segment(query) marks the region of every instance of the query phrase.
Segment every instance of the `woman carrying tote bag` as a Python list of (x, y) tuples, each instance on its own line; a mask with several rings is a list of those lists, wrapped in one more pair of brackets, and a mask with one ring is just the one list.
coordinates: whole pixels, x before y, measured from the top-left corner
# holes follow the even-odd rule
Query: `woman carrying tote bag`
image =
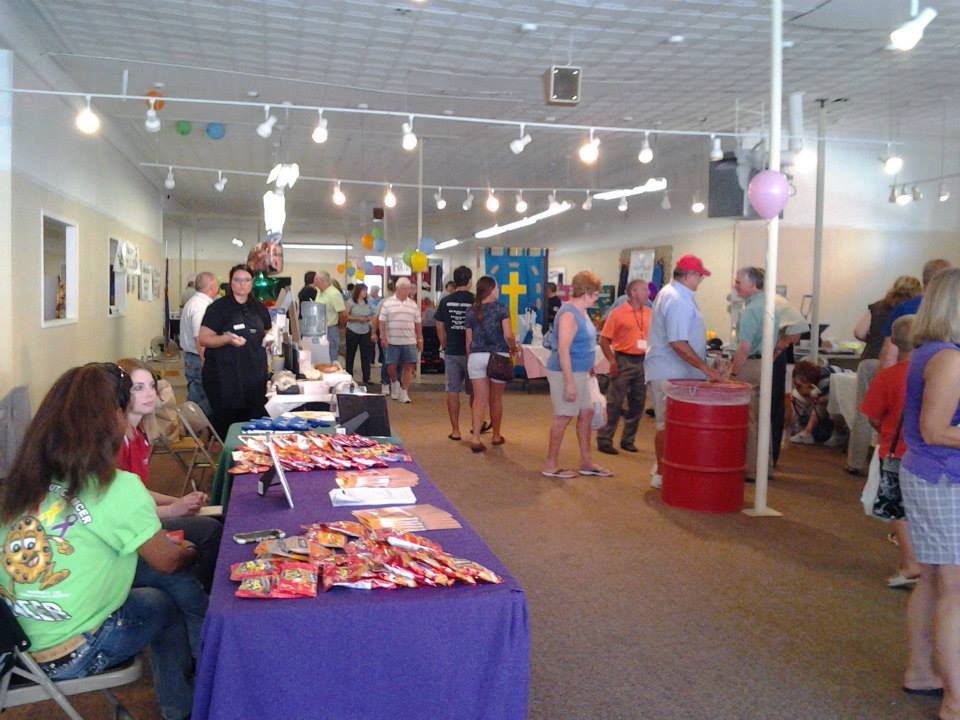
[(512, 377), (513, 359), (519, 356), (519, 348), (513, 334), (508, 309), (498, 302), (498, 288), (495, 280), (487, 275), (478, 280), (473, 308), (466, 314), (466, 348), (468, 356), (468, 374), (473, 390), (472, 414), (473, 426), (471, 448), (476, 454), (487, 449), (480, 439), (480, 434), (487, 405), (489, 406), (493, 432), (491, 443), (495, 446), (502, 445), (505, 441), (501, 433), (503, 408), (502, 399), (506, 384)]

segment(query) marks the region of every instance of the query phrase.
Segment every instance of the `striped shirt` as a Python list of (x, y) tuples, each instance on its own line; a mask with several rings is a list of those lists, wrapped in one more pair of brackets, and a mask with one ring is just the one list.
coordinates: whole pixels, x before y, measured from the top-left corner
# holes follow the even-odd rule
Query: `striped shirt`
[(417, 340), (416, 325), (421, 323), (420, 309), (417, 302), (409, 298), (402, 301), (394, 296), (383, 301), (380, 311), (380, 319), (381, 327), (386, 326), (388, 344), (393, 345), (414, 345)]

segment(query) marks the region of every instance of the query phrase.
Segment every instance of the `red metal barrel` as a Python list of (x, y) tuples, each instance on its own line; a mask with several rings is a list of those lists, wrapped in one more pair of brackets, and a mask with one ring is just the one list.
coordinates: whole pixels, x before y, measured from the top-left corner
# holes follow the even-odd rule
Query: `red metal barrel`
[(665, 503), (674, 506), (710, 512), (738, 512), (743, 504), (747, 433), (751, 385), (744, 383), (712, 383), (694, 380), (676, 380), (666, 384), (667, 403), (664, 454), (661, 470), (663, 480), (661, 494)]

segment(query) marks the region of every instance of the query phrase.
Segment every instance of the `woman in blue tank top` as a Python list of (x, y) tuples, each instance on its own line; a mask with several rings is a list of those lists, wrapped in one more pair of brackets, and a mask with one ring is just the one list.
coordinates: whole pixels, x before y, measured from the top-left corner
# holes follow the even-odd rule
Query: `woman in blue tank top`
[(908, 624), (910, 632), (909, 655), (903, 686), (906, 692), (930, 694), (942, 687), (944, 695), (939, 718), (960, 718), (960, 426), (960, 269), (942, 270), (928, 285), (914, 324), (913, 339), (915, 346), (908, 374), (902, 429), (907, 447), (900, 469), (900, 481), (910, 533), (921, 568), (920, 580), (908, 604)]
[(560, 468), (558, 456), (565, 430), (572, 418), (577, 416), (577, 431), (580, 453), (579, 474), (606, 477), (613, 475), (610, 471), (596, 465), (591, 457), (591, 443), (593, 404), (589, 388), (589, 377), (595, 361), (597, 343), (595, 328), (586, 311), (596, 303), (601, 287), (601, 280), (593, 272), (583, 271), (574, 276), (571, 286), (571, 300), (561, 306), (553, 319), (554, 348), (547, 364), (547, 372), (554, 412), (554, 416), (549, 435), (549, 448), (542, 474), (548, 477), (563, 478), (576, 478), (576, 471)]

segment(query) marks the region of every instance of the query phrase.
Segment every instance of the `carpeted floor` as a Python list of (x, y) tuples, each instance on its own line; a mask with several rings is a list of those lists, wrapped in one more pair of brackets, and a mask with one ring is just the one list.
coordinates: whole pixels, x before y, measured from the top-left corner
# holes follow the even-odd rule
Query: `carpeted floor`
[[(480, 455), (449, 439), (443, 392), (415, 392), (412, 405), (389, 404), (394, 427), (421, 464), (525, 586), (533, 641), (530, 717), (537, 720), (648, 718), (652, 720), (739, 718), (758, 719), (934, 718), (938, 701), (907, 696), (899, 690), (905, 654), (905, 592), (887, 589), (883, 579), (895, 569), (896, 549), (884, 539), (888, 527), (864, 517), (858, 501), (862, 480), (843, 474), (840, 451), (807, 447), (786, 449), (770, 489), (770, 506), (784, 512), (784, 518), (752, 519), (742, 514), (712, 515), (667, 508), (648, 486), (653, 422), (642, 421), (638, 455), (596, 456), (617, 474), (610, 479), (553, 480), (540, 476), (551, 406), (546, 393), (511, 392), (506, 396), (505, 445)], [(158, 717), (149, 685), (145, 682), (119, 692), (137, 718)], [(48, 705), (7, 713), (13, 719), (56, 717), (56, 709)], [(92, 717), (107, 717), (106, 702), (93, 695), (77, 702)], [(574, 466), (577, 459), (571, 427), (561, 456), (564, 466)], [(157, 458), (156, 486), (166, 487), (170, 468)]]

